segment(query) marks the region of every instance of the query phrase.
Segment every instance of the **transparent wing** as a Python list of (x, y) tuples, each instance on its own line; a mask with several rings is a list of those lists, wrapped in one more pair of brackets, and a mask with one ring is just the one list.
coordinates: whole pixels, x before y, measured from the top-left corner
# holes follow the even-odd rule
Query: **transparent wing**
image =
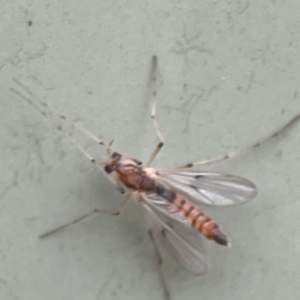
[(250, 181), (241, 177), (221, 173), (189, 171), (191, 172), (172, 170), (158, 170), (155, 175), (157, 182), (161, 182), (166, 186), (186, 196), (194, 202), (209, 205), (213, 205), (224, 206), (238, 204), (245, 202), (253, 198), (257, 193), (256, 186)]
[(200, 233), (193, 228), (183, 219), (178, 215), (170, 212), (168, 209), (170, 205), (165, 199), (156, 194), (150, 194), (140, 193), (141, 201), (148, 224), (151, 229), (156, 232), (167, 248), (180, 263), (191, 272), (198, 275), (206, 273), (208, 269), (208, 258), (205, 249), (203, 239)]

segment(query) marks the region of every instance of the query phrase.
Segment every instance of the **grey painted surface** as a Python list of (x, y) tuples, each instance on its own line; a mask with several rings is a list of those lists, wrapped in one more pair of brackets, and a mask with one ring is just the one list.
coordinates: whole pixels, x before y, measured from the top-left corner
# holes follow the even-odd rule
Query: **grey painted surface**
[[(41, 241), (38, 235), (98, 207), (116, 207), (122, 198), (93, 167), (55, 128), (60, 123), (42, 118), (34, 109), (9, 92), (9, 88), (16, 86), (11, 77), (19, 78), (40, 98), (92, 131), (114, 141), (115, 148), (145, 161), (156, 143), (149, 116), (149, 102), (146, 83), (150, 57), (158, 54), (160, 67), (160, 84), (158, 92), (158, 118), (167, 142), (164, 150), (156, 161), (156, 166), (171, 167), (179, 163), (211, 157), (248, 144), (266, 135), (300, 111), (299, 98), (300, 5), (298, 1), (238, 1), (213, 1), (202, 4), (198, 1), (73, 1), (3, 1), (0, 22), (1, 26), (0, 85), (1, 91), (0, 130), (1, 134), (0, 271), (0, 299), (162, 299), (162, 291), (156, 270), (153, 250), (138, 206), (132, 202), (121, 217), (95, 216)], [(300, 124), (281, 137), (248, 154), (230, 161), (213, 165), (209, 169), (237, 174), (251, 179), (258, 185), (259, 193), (254, 201), (239, 207), (207, 210), (219, 223), (232, 240), (232, 248), (226, 249), (208, 242), (211, 259), (211, 269), (207, 276), (194, 278), (164, 252), (166, 270), (173, 299), (299, 299), (300, 295), (299, 168)], [(78, 141), (100, 159), (105, 157), (103, 150), (79, 134)]]

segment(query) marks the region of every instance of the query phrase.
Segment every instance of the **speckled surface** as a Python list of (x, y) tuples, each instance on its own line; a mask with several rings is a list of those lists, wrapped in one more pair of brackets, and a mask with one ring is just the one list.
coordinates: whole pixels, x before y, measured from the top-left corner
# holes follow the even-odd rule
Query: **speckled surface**
[[(98, 207), (116, 207), (122, 197), (55, 128), (61, 124), (55, 119), (43, 118), (29, 105), (10, 92), (10, 88), (17, 87), (12, 78), (17, 77), (40, 98), (54, 108), (107, 140), (114, 139), (115, 148), (145, 161), (156, 143), (149, 116), (150, 111), (147, 82), (150, 58), (155, 53), (159, 59), (158, 117), (167, 144), (154, 164), (164, 167), (215, 156), (248, 144), (270, 133), (300, 111), (299, 98), (300, 66), (299, 3), (274, 1), (213, 1), (203, 4), (198, 1), (80, 1), (24, 1), (7, 1), (1, 5), (0, 98), (1, 173), (0, 178), (0, 298), (9, 300), (114, 299), (163, 299), (162, 290), (156, 270), (154, 255), (138, 205), (132, 203), (120, 217), (93, 216), (44, 240), (38, 240), (39, 235)], [(211, 258), (211, 269), (205, 277), (193, 277), (163, 251), (172, 299), (246, 300), (251, 299), (299, 299), (300, 232), (299, 227), (300, 123), (285, 134), (252, 152), (238, 158), (211, 166), (207, 169), (231, 173), (247, 177), (257, 184), (260, 193), (252, 202), (239, 207), (207, 209), (231, 239), (232, 248), (226, 249), (212, 243), (207, 243)], [(79, 134), (77, 140), (100, 160), (105, 158), (104, 150)]]

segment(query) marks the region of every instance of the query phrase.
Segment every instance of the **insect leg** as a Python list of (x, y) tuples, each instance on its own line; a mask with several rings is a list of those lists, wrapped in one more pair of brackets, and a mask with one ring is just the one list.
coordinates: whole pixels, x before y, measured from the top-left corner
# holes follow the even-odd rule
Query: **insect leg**
[(96, 167), (111, 183), (117, 187), (121, 194), (124, 194), (124, 189), (121, 185), (117, 180), (115, 180), (105, 172), (103, 170), (101, 166), (104, 163), (100, 163), (95, 160), (96, 159), (80, 145), (70, 136), (68, 135), (66, 135), (70, 140), (72, 144), (76, 146), (79, 151), (96, 166)]
[(77, 218), (72, 221), (60, 226), (45, 233), (39, 236), (42, 239), (47, 237), (65, 228), (75, 224), (92, 215), (96, 213), (104, 213), (112, 215), (117, 215), (121, 214), (124, 210), (130, 198), (131, 194), (130, 192), (124, 199), (121, 203), (117, 210), (115, 211), (110, 210), (106, 209), (95, 209), (92, 211), (88, 213), (81, 216), (82, 217)]
[(151, 118), (153, 122), (153, 126), (157, 136), (159, 140), (159, 142), (150, 157), (145, 167), (149, 167), (158, 153), (160, 151), (164, 144), (164, 138), (162, 132), (160, 131), (156, 116), (156, 105), (157, 85), (157, 67), (158, 65), (157, 60), (157, 56), (153, 56), (152, 59), (151, 63), (151, 67), (149, 79), (150, 79), (149, 82), (151, 94), (151, 100), (152, 98), (151, 105)]
[[(55, 116), (61, 120), (66, 124), (68, 124), (77, 129), (92, 139), (99, 144), (105, 147), (110, 154), (111, 149), (110, 149), (112, 142), (107, 145), (98, 137), (94, 134), (83, 128), (74, 122), (67, 118), (67, 117), (56, 112), (54, 110), (50, 105), (42, 101), (22, 83), (17, 79), (13, 78), (14, 82), (27, 93), (30, 97), (25, 96), (19, 91), (13, 88), (10, 88), (10, 91), (19, 96), (23, 100), (25, 101), (39, 112), (42, 116), (50, 118)], [(75, 145), (78, 150), (97, 167), (97, 169), (103, 173), (107, 178), (110, 181), (117, 186), (118, 190), (122, 193), (124, 193), (124, 189), (118, 184), (101, 168), (101, 164), (96, 162), (96, 160), (84, 149), (77, 142), (72, 136), (72, 133), (68, 131), (63, 131), (62, 127), (58, 125), (57, 129), (66, 137), (70, 140), (71, 144)]]
[(164, 145), (163, 142), (159, 142), (161, 143), (157, 144), (156, 148), (154, 150), (145, 166), (147, 167), (151, 167), (150, 166), (156, 156), (159, 152), (163, 146)]
[(92, 139), (99, 144), (103, 146), (107, 149), (108, 153), (110, 150), (110, 145), (107, 146), (100, 138), (95, 135), (69, 119), (64, 115), (62, 115), (55, 111), (49, 104), (45, 102), (40, 100), (34, 93), (30, 91), (28, 87), (27, 87), (17, 79), (13, 78), (14, 82), (25, 92), (30, 96), (30, 98), (24, 95), (19, 91), (14, 88), (10, 88), (10, 91), (17, 95), (23, 100), (25, 101), (34, 108), (43, 116), (52, 117), (54, 116), (60, 119), (67, 124), (71, 125), (72, 127), (77, 129), (84, 134)]
[(158, 138), (159, 138), (160, 142), (164, 143), (164, 138), (162, 132), (160, 131), (156, 116), (156, 106), (157, 86), (157, 68), (158, 70), (157, 56), (153, 56), (152, 58), (150, 74), (150, 87), (152, 103), (151, 104), (151, 118), (153, 122), (153, 126)]
[(162, 263), (163, 263), (161, 255), (152, 230), (150, 229), (148, 229), (148, 233), (151, 240), (153, 244), (155, 249), (155, 253), (157, 258), (157, 261), (158, 269), (162, 283), (164, 291), (165, 298), (166, 300), (170, 300), (171, 299), (170, 296), (169, 288), (168, 287), (166, 278), (163, 271), (163, 267)]
[(221, 161), (235, 157), (248, 152), (258, 147), (267, 142), (273, 138), (276, 137), (287, 129), (295, 123), (300, 119), (300, 114), (298, 114), (291, 119), (285, 124), (281, 127), (271, 134), (255, 143), (252, 144), (246, 147), (233, 151), (221, 156), (205, 160), (192, 163), (188, 163), (184, 165), (177, 167), (177, 169), (184, 168), (191, 168), (198, 165), (203, 165)]

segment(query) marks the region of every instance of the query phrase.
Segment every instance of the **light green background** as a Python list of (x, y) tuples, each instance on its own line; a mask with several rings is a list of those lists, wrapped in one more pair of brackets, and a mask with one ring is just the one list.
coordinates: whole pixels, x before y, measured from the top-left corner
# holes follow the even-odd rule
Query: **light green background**
[[(159, 166), (169, 167), (192, 160), (209, 158), (246, 145), (268, 134), (299, 112), (300, 56), (300, 1), (90, 1), (25, 1), (2, 1), (0, 23), (0, 105), (1, 170), (0, 231), (0, 299), (44, 300), (149, 299), (163, 299), (152, 246), (146, 233), (144, 221), (138, 206), (132, 202), (121, 217), (94, 216), (45, 240), (38, 240), (39, 235), (97, 207), (116, 207), (122, 197), (55, 128), (60, 122), (43, 118), (30, 106), (8, 91), (12, 87), (17, 87), (11, 78), (16, 77), (33, 90), (35, 94), (53, 107), (107, 140), (114, 139), (115, 148), (145, 161), (154, 147), (156, 139), (151, 126), (147, 80), (150, 58), (155, 53), (159, 59), (158, 117), (166, 141), (165, 148), (155, 163)], [(216, 164), (207, 169), (232, 173), (251, 179), (259, 187), (259, 194), (252, 202), (240, 207), (207, 209), (231, 239), (232, 247), (227, 249), (207, 241), (211, 259), (211, 270), (205, 277), (193, 277), (164, 252), (166, 271), (173, 299), (223, 299), (300, 299), (300, 265), (299, 192), (300, 180), (300, 123), (281, 137), (246, 155), (227, 162)], [(105, 159), (104, 151), (79, 134), (78, 141), (100, 159)]]

